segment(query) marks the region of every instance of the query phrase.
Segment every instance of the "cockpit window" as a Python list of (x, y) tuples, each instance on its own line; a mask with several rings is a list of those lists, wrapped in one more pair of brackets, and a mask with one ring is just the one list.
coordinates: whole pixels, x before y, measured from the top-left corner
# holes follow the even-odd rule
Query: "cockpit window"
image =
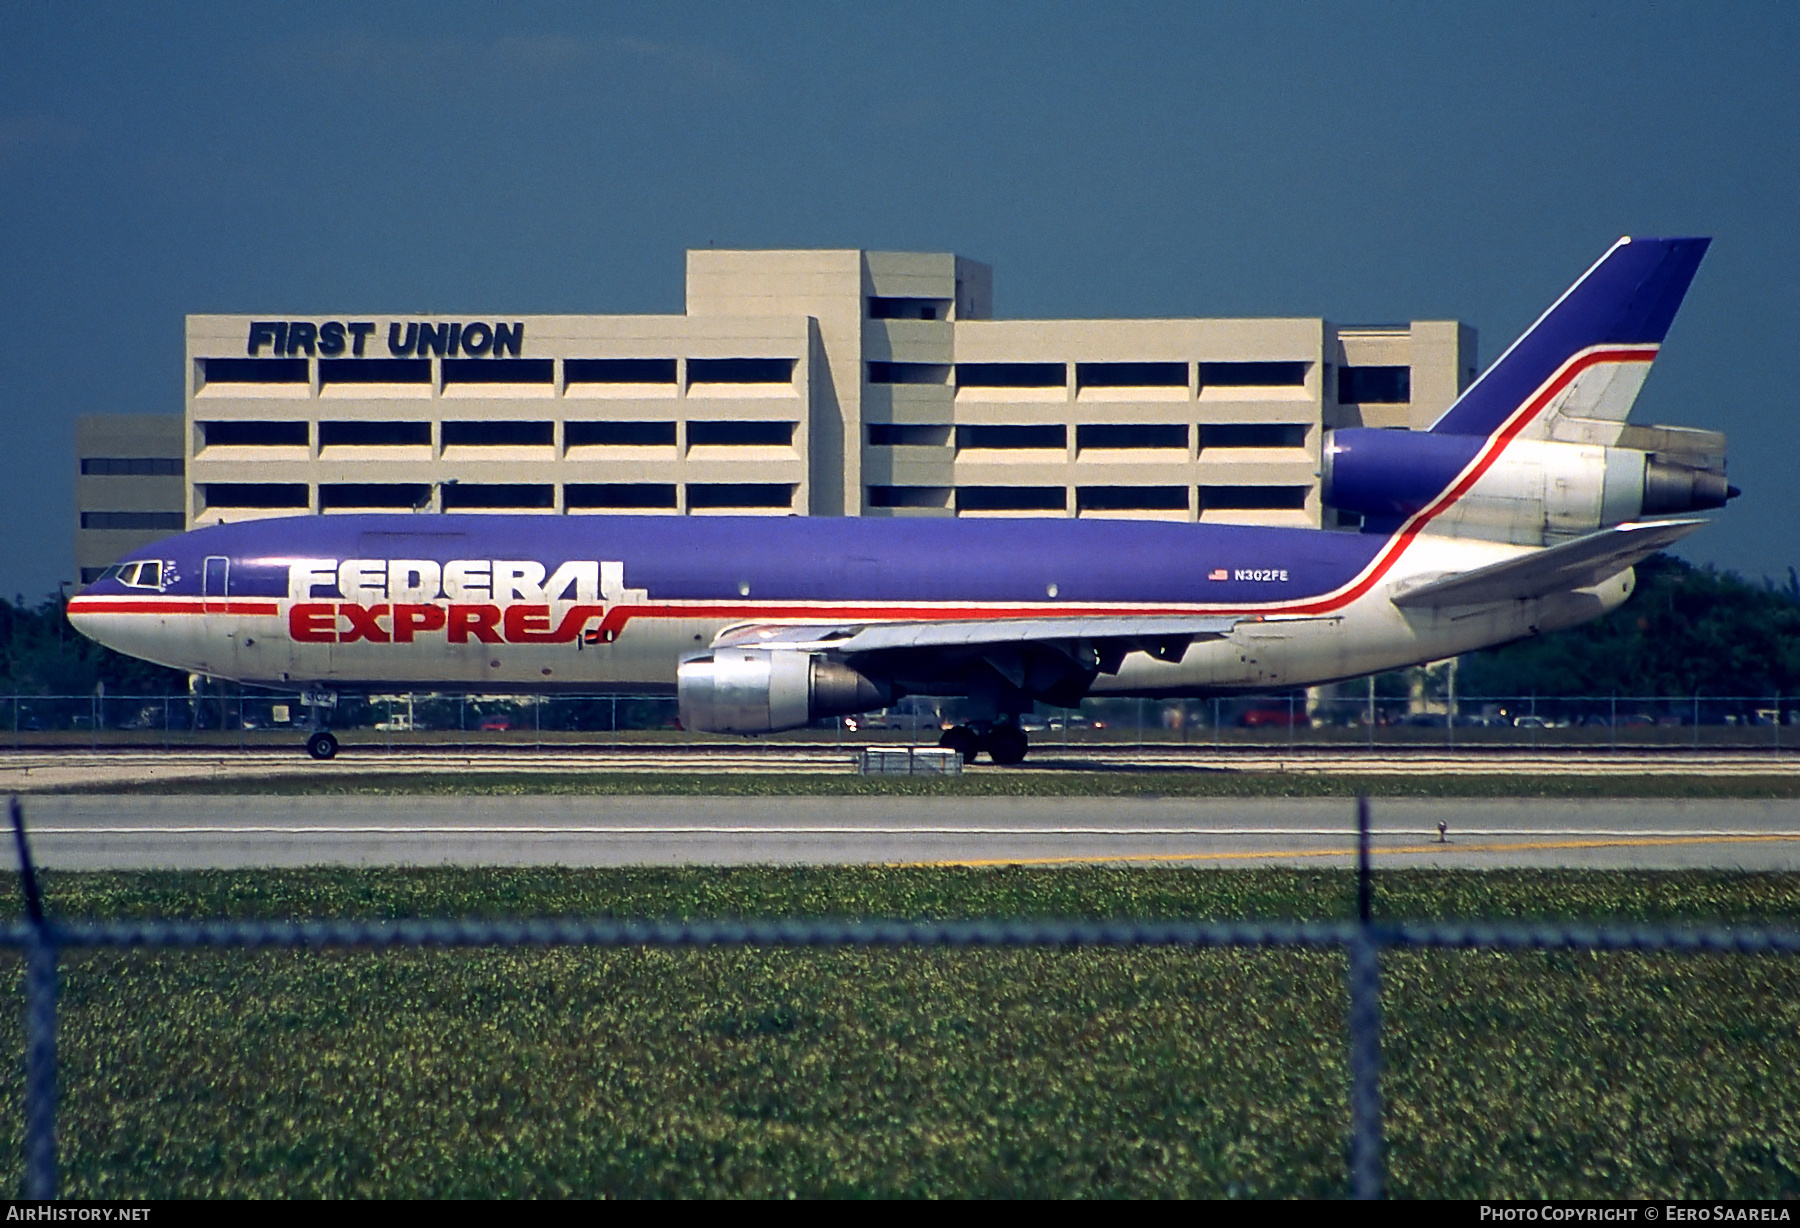
[(162, 566), (160, 560), (122, 564), (118, 570), (118, 578), (121, 584), (130, 587), (153, 589), (160, 589)]

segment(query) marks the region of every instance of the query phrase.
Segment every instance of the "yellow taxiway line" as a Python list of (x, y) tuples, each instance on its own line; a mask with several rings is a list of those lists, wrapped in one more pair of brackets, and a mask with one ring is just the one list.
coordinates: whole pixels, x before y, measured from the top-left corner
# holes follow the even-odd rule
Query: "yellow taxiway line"
[[(1241, 852), (1081, 855), (1047, 857), (963, 859), (894, 863), (896, 868), (972, 868), (1021, 865), (1097, 864), (1151, 862), (1219, 862), (1313, 858), (1354, 857), (1358, 851), (1354, 847), (1317, 850), (1272, 850)], [(1569, 850), (1709, 844), (1789, 842), (1800, 840), (1794, 834), (1760, 835), (1743, 834), (1629, 839), (1534, 841), (1485, 844), (1476, 845), (1430, 842), (1416, 846), (1372, 848), (1375, 858), (1399, 855), (1418, 855), (1436, 852), (1468, 852), (1472, 853)]]

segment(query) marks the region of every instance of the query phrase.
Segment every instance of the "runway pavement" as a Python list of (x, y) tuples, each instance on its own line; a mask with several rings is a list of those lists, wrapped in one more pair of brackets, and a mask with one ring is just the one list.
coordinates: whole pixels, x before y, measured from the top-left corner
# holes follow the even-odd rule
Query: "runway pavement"
[[(1215, 868), (1266, 866), (1346, 867), (1353, 862), (1353, 803), (1336, 799), (656, 797), (134, 796), (90, 794), (30, 797), (25, 810), (40, 863), (60, 869), (209, 868), (321, 865), (564, 865), (571, 866), (896, 863), (964, 866), (1138, 864)], [(1374, 803), (1377, 864), (1394, 867), (1518, 867), (1800, 869), (1800, 801), (1511, 801), (1395, 799)], [(1448, 842), (1438, 843), (1438, 820), (1448, 823)]]
[[(253, 782), (279, 776), (349, 782), (372, 775), (483, 776), (526, 773), (678, 773), (692, 775), (787, 774), (844, 775), (855, 773), (858, 749), (851, 745), (740, 740), (714, 744), (679, 744), (502, 750), (348, 748), (332, 762), (311, 762), (301, 750), (31, 751), (0, 753), (0, 792), (119, 787), (181, 781)], [(984, 762), (969, 769), (977, 773), (1164, 772), (1195, 771), (1353, 775), (1439, 774), (1484, 775), (1579, 775), (1800, 776), (1800, 751), (1708, 750), (1628, 748), (1617, 750), (1480, 748), (1455, 751), (1442, 748), (1225, 748), (1152, 744), (1038, 748), (1021, 768), (995, 768)]]

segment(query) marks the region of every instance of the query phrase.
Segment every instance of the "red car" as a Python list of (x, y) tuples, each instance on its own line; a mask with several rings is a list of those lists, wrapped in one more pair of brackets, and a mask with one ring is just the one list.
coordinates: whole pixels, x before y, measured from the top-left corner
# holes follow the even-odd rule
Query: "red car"
[(484, 716), (479, 722), (476, 728), (480, 731), (508, 731), (512, 729), (513, 725), (510, 717), (501, 715)]
[(1284, 708), (1265, 708), (1248, 710), (1239, 716), (1239, 724), (1247, 728), (1295, 726), (1304, 727), (1311, 723), (1303, 707), (1297, 706), (1293, 709)]

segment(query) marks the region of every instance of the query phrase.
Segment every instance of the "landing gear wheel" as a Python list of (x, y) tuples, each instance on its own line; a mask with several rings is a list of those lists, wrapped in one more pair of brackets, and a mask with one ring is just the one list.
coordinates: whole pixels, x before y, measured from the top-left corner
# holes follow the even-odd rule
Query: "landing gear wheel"
[(333, 758), (338, 750), (338, 741), (330, 732), (320, 731), (312, 734), (306, 741), (306, 749), (309, 755), (316, 760), (328, 760)]
[(1009, 766), (1023, 762), (1028, 750), (1028, 739), (1023, 731), (1013, 726), (998, 726), (991, 731), (982, 743), (995, 764)]
[(981, 748), (981, 742), (974, 730), (965, 725), (957, 725), (945, 731), (940, 738), (939, 747), (958, 751), (965, 765), (972, 764)]

